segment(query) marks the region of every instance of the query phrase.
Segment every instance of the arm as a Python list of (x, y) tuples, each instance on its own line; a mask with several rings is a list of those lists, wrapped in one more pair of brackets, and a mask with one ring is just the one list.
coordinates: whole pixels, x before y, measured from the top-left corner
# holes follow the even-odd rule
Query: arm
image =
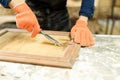
[(88, 22), (88, 19), (91, 18), (92, 18), (94, 10), (94, 0), (82, 0), (81, 11), (80, 9), (79, 15), (80, 15), (78, 20), (77, 20), (75, 25), (72, 27), (71, 32), (71, 37), (76, 43), (80, 43), (81, 46), (90, 46), (94, 44), (94, 40), (93, 39), (92, 34), (87, 26)]
[(89, 19), (93, 17), (94, 9), (94, 0), (82, 0), (81, 9), (79, 12), (79, 15), (85, 16), (89, 18)]
[(12, 0), (0, 0), (0, 3), (3, 7), (8, 8), (9, 8), (9, 2)]
[(81, 6), (82, 4), (81, 9), (79, 12), (79, 16), (80, 15), (79, 19), (84, 21), (87, 22), (88, 20), (89, 19), (93, 17), (94, 11), (94, 0), (82, 0), (82, 2)]

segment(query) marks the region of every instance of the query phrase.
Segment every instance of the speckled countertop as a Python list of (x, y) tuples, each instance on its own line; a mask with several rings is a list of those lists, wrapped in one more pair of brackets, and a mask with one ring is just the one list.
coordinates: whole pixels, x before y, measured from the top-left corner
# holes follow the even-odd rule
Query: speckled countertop
[(77, 58), (75, 63), (72, 69), (59, 68), (43, 66), (34, 65), (24, 64), (15, 63), (5, 62), (0, 62), (0, 80), (120, 80), (120, 36), (111, 35), (113, 36), (107, 35), (96, 35), (94, 36), (95, 40), (95, 45), (90, 47), (82, 48), (80, 50), (78, 58)]

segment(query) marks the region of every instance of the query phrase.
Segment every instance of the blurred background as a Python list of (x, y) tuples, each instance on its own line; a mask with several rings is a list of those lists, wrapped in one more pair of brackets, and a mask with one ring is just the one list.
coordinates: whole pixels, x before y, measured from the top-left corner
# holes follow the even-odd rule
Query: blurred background
[[(120, 0), (95, 0), (95, 5), (94, 3), (95, 9), (93, 18), (89, 20), (88, 26), (90, 30), (91, 30), (93, 34), (103, 34), (118, 35), (120, 34)], [(15, 23), (15, 14), (11, 9), (7, 9), (3, 8), (0, 4), (0, 29), (5, 28), (16, 28)], [(67, 0), (67, 5), (65, 6), (67, 6), (70, 17), (71, 24), (74, 25), (76, 20), (78, 19), (79, 15), (78, 16), (79, 10), (81, 3), (82, 0)]]

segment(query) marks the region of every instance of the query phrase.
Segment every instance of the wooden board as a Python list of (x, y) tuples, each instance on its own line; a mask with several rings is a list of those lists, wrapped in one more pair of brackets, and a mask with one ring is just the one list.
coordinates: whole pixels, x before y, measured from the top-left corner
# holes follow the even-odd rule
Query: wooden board
[(16, 62), (25, 63), (36, 64), (49, 66), (64, 67), (68, 68), (72, 68), (73, 65), (78, 54), (79, 48), (80, 50), (80, 45), (75, 43), (72, 41), (70, 41), (69, 34), (68, 32), (49, 31), (43, 31), (48, 34), (63, 44), (64, 45), (60, 47), (55, 45), (55, 44), (51, 42), (41, 34), (38, 34), (35, 38), (31, 38), (31, 34), (23, 30), (19, 29), (11, 29), (7, 28), (9, 29), (4, 29), (0, 31), (0, 60), (5, 61)]

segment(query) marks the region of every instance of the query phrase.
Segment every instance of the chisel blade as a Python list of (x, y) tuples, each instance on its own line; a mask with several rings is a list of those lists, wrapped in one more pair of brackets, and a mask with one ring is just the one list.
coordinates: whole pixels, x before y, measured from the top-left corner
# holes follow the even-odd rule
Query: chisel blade
[(42, 31), (41, 32), (42, 36), (43, 35), (49, 40), (54, 43), (58, 46), (62, 46), (62, 44), (58, 41), (49, 35), (45, 33)]

